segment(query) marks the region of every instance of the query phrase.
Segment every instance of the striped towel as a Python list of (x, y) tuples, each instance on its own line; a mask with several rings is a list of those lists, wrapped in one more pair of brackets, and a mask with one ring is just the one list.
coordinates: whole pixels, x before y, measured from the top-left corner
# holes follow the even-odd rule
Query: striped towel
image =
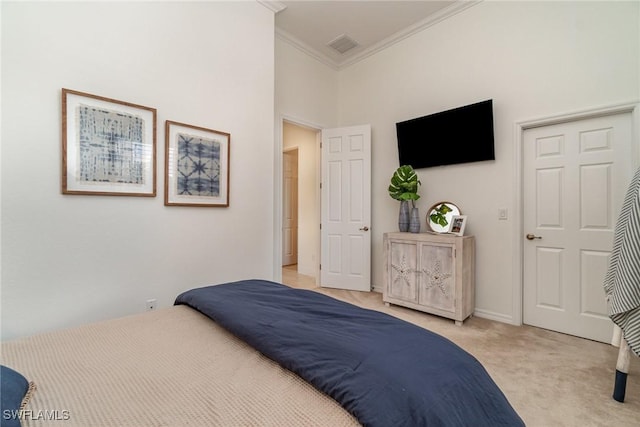
[(640, 356), (640, 168), (634, 176), (628, 189), (618, 221), (615, 229), (613, 251), (611, 256), (608, 270), (604, 280), (604, 287), (608, 304), (608, 313), (613, 322), (620, 327), (629, 346), (636, 355)]

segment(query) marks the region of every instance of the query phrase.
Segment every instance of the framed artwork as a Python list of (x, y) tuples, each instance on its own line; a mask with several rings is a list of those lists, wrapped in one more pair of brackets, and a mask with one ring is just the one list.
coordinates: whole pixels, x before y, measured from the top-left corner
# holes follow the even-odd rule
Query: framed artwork
[(229, 169), (230, 147), (230, 134), (210, 129), (167, 120), (165, 128), (166, 149), (165, 162), (165, 206), (174, 206), (229, 207)]
[(467, 221), (467, 215), (456, 215), (451, 218), (450, 234), (451, 233), (459, 236), (463, 236)]
[(156, 197), (156, 109), (67, 89), (62, 89), (62, 194), (134, 196)]

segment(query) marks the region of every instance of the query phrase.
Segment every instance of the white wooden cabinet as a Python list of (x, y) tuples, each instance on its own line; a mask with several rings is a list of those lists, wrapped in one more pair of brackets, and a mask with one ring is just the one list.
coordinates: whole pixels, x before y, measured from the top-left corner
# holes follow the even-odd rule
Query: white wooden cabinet
[(459, 236), (448, 234), (392, 232), (384, 234), (384, 254), (385, 264), (383, 300), (387, 305), (392, 304), (403, 306), (452, 319), (459, 325), (473, 313), (475, 302), (475, 240), (473, 236)]

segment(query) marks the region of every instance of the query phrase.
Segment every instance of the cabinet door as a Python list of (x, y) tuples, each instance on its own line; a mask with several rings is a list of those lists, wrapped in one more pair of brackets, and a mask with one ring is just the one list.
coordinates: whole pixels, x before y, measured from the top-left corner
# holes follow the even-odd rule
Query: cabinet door
[(417, 302), (417, 282), (416, 278), (417, 268), (417, 245), (414, 243), (405, 243), (390, 241), (390, 263), (389, 267), (388, 296), (406, 301)]
[(446, 311), (455, 312), (455, 285), (456, 281), (455, 274), (454, 249), (453, 245), (420, 244), (420, 251), (419, 294), (419, 304), (435, 308)]

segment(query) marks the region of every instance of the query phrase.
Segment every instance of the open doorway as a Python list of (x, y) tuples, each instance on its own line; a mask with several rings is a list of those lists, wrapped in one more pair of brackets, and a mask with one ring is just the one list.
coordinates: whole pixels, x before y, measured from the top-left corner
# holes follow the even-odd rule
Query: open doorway
[(282, 163), (283, 167), (282, 222), (282, 256), (283, 276), (290, 277), (292, 272), (298, 275), (306, 276), (306, 282), (318, 283), (320, 255), (320, 135), (320, 130), (283, 119), (282, 127), (283, 143)]
[(282, 257), (282, 267), (297, 265), (298, 261), (298, 167), (299, 151), (297, 147), (292, 149), (284, 149), (283, 156), (283, 203), (282, 246), (283, 250)]

